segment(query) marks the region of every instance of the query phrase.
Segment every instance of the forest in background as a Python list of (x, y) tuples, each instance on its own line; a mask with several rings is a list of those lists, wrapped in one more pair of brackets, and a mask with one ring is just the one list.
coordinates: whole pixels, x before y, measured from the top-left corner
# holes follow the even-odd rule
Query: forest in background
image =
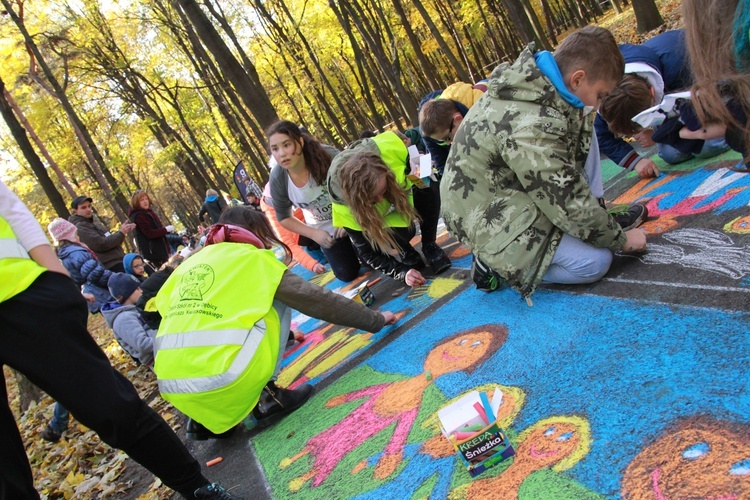
[(208, 187), (239, 196), (231, 177), (236, 164), (242, 161), (250, 175), (262, 185), (269, 175), (264, 129), (281, 117), (304, 125), (323, 142), (342, 148), (363, 130), (402, 129), (417, 125), (417, 104), (423, 95), (457, 81), (473, 82), (485, 78), (498, 63), (513, 60), (528, 41), (550, 50), (573, 28), (598, 23), (606, 16), (635, 10), (639, 33), (663, 23), (655, 0), (331, 0), (250, 0), (243, 2), (180, 0), (69, 0), (64, 2), (1, 0), (4, 11), (0, 19), (0, 104), (6, 124), (0, 128), (0, 170), (6, 183), (27, 203), (43, 226), (57, 216), (68, 217), (70, 200), (81, 193), (92, 197), (100, 216), (113, 227), (125, 219), (132, 193), (141, 188), (149, 192), (162, 219), (194, 232), (198, 223), (197, 212)]

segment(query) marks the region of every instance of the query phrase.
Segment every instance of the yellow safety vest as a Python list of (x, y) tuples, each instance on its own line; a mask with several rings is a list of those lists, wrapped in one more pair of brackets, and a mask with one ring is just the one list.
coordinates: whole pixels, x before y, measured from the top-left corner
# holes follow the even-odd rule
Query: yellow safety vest
[(269, 250), (260, 250), (249, 244), (237, 243), (220, 243), (208, 246), (188, 259), (173, 272), (155, 298), (162, 319), (155, 341), (155, 371), (162, 397), (182, 412), (216, 433), (225, 432), (243, 420), (257, 403), (263, 388), (273, 375), (279, 352), (280, 320), (272, 303), (286, 266)]
[[(401, 138), (392, 132), (385, 132), (372, 138), (378, 147), (382, 159), (395, 175), (398, 185), (408, 191), (409, 202), (413, 205), (413, 196), (411, 191), (412, 183), (406, 177), (405, 169), (408, 161), (408, 151)], [(409, 227), (413, 221), (408, 217), (393, 210), (392, 204), (384, 199), (375, 205), (376, 210), (383, 218), (385, 227)], [(359, 231), (363, 230), (347, 205), (332, 202), (333, 226), (350, 228)]]
[(5, 219), (0, 216), (0, 302), (4, 302), (27, 289), (46, 269), (33, 261), (16, 236), (11, 227)]

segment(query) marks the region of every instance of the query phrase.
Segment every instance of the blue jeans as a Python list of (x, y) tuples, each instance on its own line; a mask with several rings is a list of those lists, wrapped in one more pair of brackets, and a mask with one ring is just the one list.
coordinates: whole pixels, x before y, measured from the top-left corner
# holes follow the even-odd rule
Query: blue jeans
[(657, 143), (658, 149), (658, 156), (664, 160), (667, 164), (677, 164), (688, 160), (694, 157), (701, 158), (709, 158), (725, 152), (729, 147), (723, 138), (706, 140), (703, 147), (700, 152), (695, 154), (689, 153), (684, 153), (667, 144)]
[(70, 414), (60, 403), (56, 402), (54, 409), (53, 416), (49, 424), (50, 428), (56, 432), (61, 433), (65, 431), (68, 427)]

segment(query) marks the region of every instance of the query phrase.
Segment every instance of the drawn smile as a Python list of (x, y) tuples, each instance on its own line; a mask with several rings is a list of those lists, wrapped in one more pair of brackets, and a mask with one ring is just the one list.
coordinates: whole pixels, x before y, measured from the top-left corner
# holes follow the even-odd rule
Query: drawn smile
[(442, 358), (447, 361), (456, 361), (462, 358), (460, 357), (456, 357), (448, 355), (445, 351), (442, 354)]
[(544, 452), (537, 452), (536, 449), (535, 444), (532, 443), (531, 446), (530, 451), (529, 453), (532, 458), (540, 458), (552, 456), (556, 455), (559, 452), (552, 450), (554, 451)]

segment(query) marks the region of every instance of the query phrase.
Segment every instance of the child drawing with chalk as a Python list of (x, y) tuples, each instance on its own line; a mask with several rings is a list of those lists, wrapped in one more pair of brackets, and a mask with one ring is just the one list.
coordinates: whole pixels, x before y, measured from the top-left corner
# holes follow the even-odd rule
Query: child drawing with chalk
[(308, 480), (312, 487), (318, 487), (325, 481), (344, 457), (375, 435), (395, 424), (394, 429), (374, 470), (375, 479), (385, 479), (398, 469), (404, 458), (404, 446), (418, 415), (425, 390), (439, 377), (449, 373), (461, 371), (471, 373), (493, 355), (506, 341), (509, 332), (505, 326), (488, 324), (459, 332), (443, 340), (428, 353), (423, 365), (423, 372), (408, 379), (395, 382), (375, 385), (331, 398), (324, 406), (331, 408), (358, 400), (365, 400), (360, 406), (354, 409), (341, 421), (310, 439), (299, 453), (281, 461), (280, 468), (285, 469), (306, 455), (311, 455), (313, 463), (309, 471), (292, 480), (289, 485), (290, 491), (299, 491)]

